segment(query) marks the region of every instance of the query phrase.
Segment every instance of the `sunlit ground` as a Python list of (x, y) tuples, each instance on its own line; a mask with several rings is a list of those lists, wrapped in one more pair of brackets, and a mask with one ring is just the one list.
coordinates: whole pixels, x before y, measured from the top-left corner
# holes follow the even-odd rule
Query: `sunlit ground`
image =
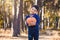
[[(0, 40), (28, 40), (28, 36), (27, 38), (28, 35), (24, 33), (23, 34), (22, 32), (20, 37), (12, 37), (12, 32), (13, 34), (12, 30), (5, 30), (1, 29), (0, 32)], [(55, 31), (55, 30), (51, 32), (49, 31), (45, 32), (48, 34), (46, 35), (41, 35), (40, 33), (39, 40), (60, 40), (60, 36), (58, 35), (60, 32), (60, 31)], [(52, 34), (52, 35), (51, 36), (51, 34)]]

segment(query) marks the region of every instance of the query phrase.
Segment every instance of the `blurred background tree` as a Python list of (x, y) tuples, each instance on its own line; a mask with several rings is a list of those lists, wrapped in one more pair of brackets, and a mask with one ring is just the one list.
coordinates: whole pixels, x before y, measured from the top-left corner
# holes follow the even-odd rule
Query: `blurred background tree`
[[(12, 22), (14, 21), (11, 21), (15, 18), (17, 18), (17, 19), (21, 21), (21, 25), (20, 23), (21, 29), (23, 32), (27, 30), (27, 26), (26, 28), (24, 21), (25, 23), (25, 16), (29, 15), (29, 10), (28, 10), (31, 6), (35, 4), (36, 2), (35, 0), (23, 0), (23, 3), (20, 4), (22, 4), (22, 8), (20, 9), (19, 9), (20, 1), (21, 0), (17, 0), (15, 6), (14, 3), (16, 1), (12, 0), (0, 0), (0, 27), (7, 29), (5, 28), (11, 28), (12, 26)], [(48, 27), (52, 29), (60, 29), (60, 20), (59, 22), (60, 18), (60, 0), (37, 0), (37, 6), (38, 5), (40, 10), (39, 15), (41, 18), (41, 25), (43, 22), (43, 27), (46, 27), (43, 29), (47, 29), (47, 27)], [(20, 12), (23, 14), (21, 14), (17, 13), (19, 12), (19, 10), (23, 10)], [(22, 17), (19, 19), (18, 18), (18, 14)], [(44, 13), (42, 17), (42, 12)], [(44, 10), (42, 11), (42, 7)], [(43, 17), (43, 21), (42, 19)]]

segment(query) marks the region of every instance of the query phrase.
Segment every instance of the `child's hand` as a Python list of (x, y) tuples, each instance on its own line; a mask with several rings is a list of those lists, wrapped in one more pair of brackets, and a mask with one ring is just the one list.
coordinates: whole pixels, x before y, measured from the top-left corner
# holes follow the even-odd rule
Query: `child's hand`
[(30, 26), (36, 25), (36, 23), (34, 22), (29, 23), (31, 24), (27, 24)]

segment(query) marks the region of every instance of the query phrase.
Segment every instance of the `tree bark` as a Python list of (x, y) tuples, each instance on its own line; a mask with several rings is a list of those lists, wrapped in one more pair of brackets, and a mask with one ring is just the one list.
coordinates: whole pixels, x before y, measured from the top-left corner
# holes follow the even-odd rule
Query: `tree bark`
[(23, 0), (20, 0), (19, 12), (18, 15), (17, 24), (18, 22), (17, 26), (19, 31), (18, 30), (18, 34), (20, 34), (20, 30), (23, 26)]
[(17, 7), (16, 1), (18, 0), (14, 0), (14, 15), (13, 26), (13, 35), (17, 35), (17, 16), (16, 18), (17, 14), (17, 9), (16, 5)]

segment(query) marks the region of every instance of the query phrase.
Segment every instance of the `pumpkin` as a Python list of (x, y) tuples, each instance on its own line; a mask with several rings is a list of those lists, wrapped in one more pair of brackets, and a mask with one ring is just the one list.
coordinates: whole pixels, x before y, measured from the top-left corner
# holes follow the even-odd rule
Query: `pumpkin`
[(26, 19), (27, 24), (30, 26), (36, 25), (36, 18), (32, 17), (30, 17)]

